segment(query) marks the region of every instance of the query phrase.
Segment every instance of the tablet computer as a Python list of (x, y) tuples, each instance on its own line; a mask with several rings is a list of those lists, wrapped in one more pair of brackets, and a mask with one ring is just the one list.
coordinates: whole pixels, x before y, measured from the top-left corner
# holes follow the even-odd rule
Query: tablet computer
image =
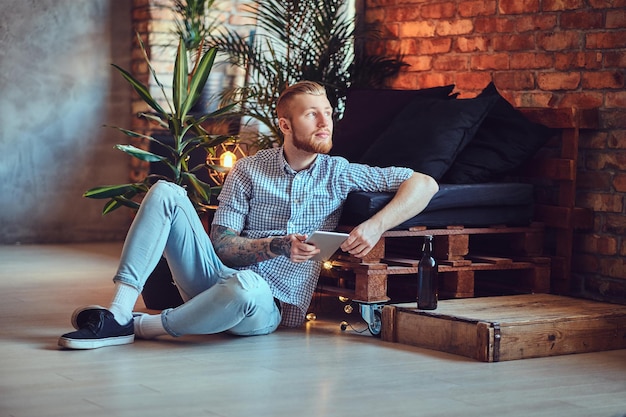
[(312, 233), (310, 237), (305, 242), (314, 245), (320, 250), (320, 253), (313, 257), (312, 260), (325, 261), (329, 259), (337, 250), (344, 241), (348, 238), (349, 234), (337, 232), (317, 231)]

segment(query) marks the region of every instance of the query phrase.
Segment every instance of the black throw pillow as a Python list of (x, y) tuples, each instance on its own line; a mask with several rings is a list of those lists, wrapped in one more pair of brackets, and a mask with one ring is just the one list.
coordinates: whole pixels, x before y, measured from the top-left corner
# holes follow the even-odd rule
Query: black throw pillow
[(444, 86), (415, 90), (367, 89), (351, 89), (347, 94), (344, 114), (342, 119), (337, 122), (334, 129), (332, 155), (342, 156), (353, 162), (357, 162), (367, 149), (389, 125), (395, 116), (415, 97), (436, 97), (441, 99), (454, 98), (451, 94), (455, 85)]
[(497, 100), (497, 96), (484, 95), (471, 99), (447, 100), (425, 97), (416, 98), (401, 111), (389, 127), (364, 154), (360, 162), (370, 165), (383, 167), (392, 166), (403, 166), (429, 175), (438, 181), (445, 174), (459, 152), (472, 138), (483, 120)]
[(490, 83), (480, 95), (497, 96), (497, 101), (470, 142), (459, 154), (441, 182), (448, 183), (466, 184), (488, 182), (499, 178), (519, 167), (536, 153), (552, 136), (553, 130), (530, 121), (499, 94), (494, 84)]

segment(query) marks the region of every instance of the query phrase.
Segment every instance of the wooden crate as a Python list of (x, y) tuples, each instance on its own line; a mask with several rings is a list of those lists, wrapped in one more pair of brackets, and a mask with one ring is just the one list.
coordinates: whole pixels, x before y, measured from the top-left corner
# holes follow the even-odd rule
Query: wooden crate
[(626, 348), (626, 306), (610, 304), (549, 294), (522, 295), (445, 300), (439, 302), (438, 309), (431, 311), (417, 310), (415, 303), (384, 306), (382, 313), (382, 340), (406, 344), (460, 355), (486, 362), (492, 362)]

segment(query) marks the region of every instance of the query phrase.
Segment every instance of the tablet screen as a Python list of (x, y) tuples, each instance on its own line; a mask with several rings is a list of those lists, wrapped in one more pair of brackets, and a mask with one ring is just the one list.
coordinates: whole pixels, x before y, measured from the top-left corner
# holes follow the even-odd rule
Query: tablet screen
[(313, 244), (320, 249), (320, 253), (313, 257), (312, 260), (325, 261), (329, 259), (337, 250), (342, 243), (348, 238), (349, 234), (345, 233), (335, 232), (315, 231), (306, 241), (308, 243)]

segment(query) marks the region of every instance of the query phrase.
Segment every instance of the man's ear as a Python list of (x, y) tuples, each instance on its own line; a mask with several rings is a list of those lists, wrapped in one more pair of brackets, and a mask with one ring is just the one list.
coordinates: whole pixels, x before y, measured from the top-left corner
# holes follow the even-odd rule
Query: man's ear
[(278, 119), (279, 125), (279, 127), (283, 134), (287, 134), (286, 133), (291, 131), (291, 126), (289, 120), (288, 120), (285, 118), (280, 118)]

